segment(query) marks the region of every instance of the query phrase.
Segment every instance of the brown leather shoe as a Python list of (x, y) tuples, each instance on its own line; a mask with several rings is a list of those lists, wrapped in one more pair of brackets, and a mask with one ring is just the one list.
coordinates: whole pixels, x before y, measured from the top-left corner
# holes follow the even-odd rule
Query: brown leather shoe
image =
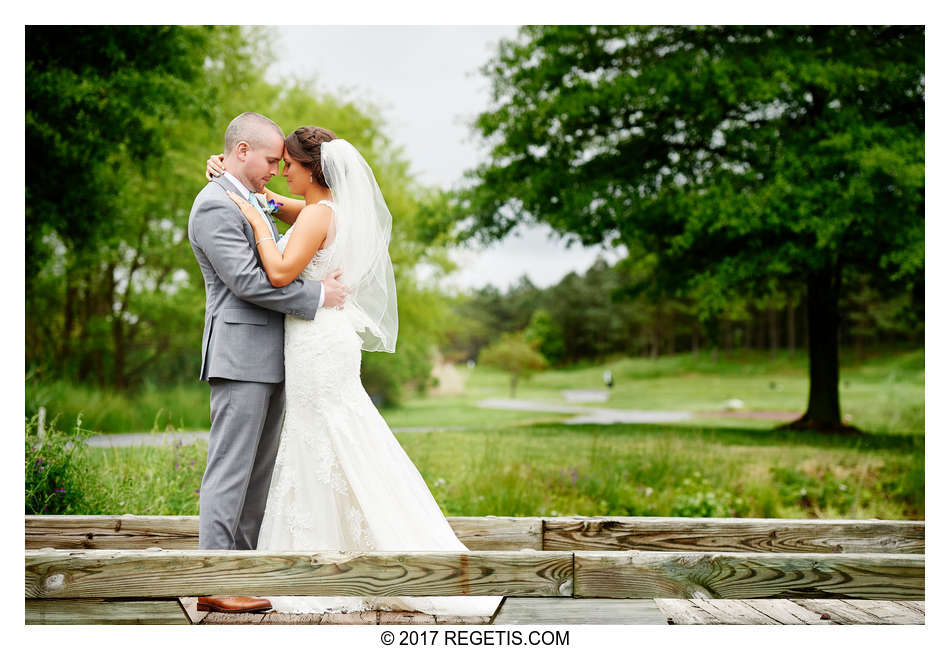
[(269, 600), (262, 598), (258, 598), (239, 596), (224, 596), (220, 597), (199, 597), (197, 601), (197, 611), (209, 611), (231, 613), (256, 612), (270, 610), (272, 606)]

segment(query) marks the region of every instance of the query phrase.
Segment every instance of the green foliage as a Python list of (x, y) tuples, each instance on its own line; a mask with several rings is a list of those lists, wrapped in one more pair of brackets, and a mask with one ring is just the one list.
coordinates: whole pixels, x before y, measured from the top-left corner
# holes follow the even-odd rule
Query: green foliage
[(81, 514), (87, 509), (86, 496), (82, 489), (86, 480), (87, 472), (85, 440), (89, 433), (81, 428), (81, 419), (77, 419), (75, 428), (67, 433), (58, 429), (55, 421), (47, 424), (41, 437), (38, 418), (35, 416), (26, 420), (25, 433), (25, 514)]
[(539, 220), (584, 243), (617, 242), (640, 244), (660, 257), (658, 271), (664, 286), (678, 289), (708, 285), (701, 304), (710, 311), (721, 308), (725, 297), (738, 291), (764, 292), (779, 280), (822, 268), (831, 259), (876, 270), (902, 288), (917, 280), (923, 260), (923, 29), (919, 27), (731, 27), (532, 26), (522, 28), (519, 38), (501, 43), (496, 59), (483, 68), (493, 85), (494, 107), (477, 118), (476, 130), (494, 143), (491, 161), (471, 174), (475, 185), (462, 197), (481, 237), (499, 237), (523, 219)]
[[(801, 434), (792, 438), (778, 432), (701, 428), (692, 426), (618, 425), (610, 427), (550, 424), (406, 434), (399, 439), (447, 516), (728, 516), (747, 517), (925, 519), (922, 484), (906, 494), (893, 492), (889, 487), (923, 466), (923, 446), (903, 437), (881, 436), (876, 447), (850, 439)], [(198, 513), (198, 492), (207, 446), (203, 441), (192, 445), (90, 449), (84, 493), (88, 503), (83, 514), (142, 514), (193, 515)], [(802, 486), (808, 491), (809, 500), (803, 500)]]
[[(628, 285), (694, 301), (701, 321), (717, 319), (743, 297), (769, 298), (780, 290), (807, 285), (815, 312), (809, 343), (825, 358), (836, 358), (840, 279), (844, 268), (870, 272), (880, 291), (923, 293), (924, 46), (922, 26), (668, 26), (528, 26), (514, 40), (501, 42), (496, 58), (482, 69), (492, 82), (494, 106), (477, 118), (474, 128), (492, 145), (490, 161), (469, 174), (472, 184), (459, 195), (459, 213), (470, 218), (468, 234), (485, 239), (499, 238), (523, 221), (543, 222), (572, 241), (626, 245), (629, 251), (646, 250), (657, 257), (651, 272)], [(833, 363), (815, 368), (825, 389), (809, 396), (809, 421), (835, 426), (840, 415)]]
[(525, 340), (543, 355), (548, 364), (555, 365), (561, 362), (565, 356), (565, 347), (563, 331), (553, 320), (550, 313), (544, 309), (538, 309), (534, 313), (525, 331)]
[(526, 341), (523, 333), (504, 334), (500, 341), (482, 350), (479, 356), (479, 363), (499, 368), (510, 375), (510, 396), (515, 397), (516, 386), (519, 379), (527, 378), (547, 366), (545, 358), (539, 354), (533, 346)]
[[(304, 124), (326, 125), (353, 143), (370, 163), (394, 217), (391, 252), (396, 276), (401, 327), (396, 355), (377, 354), (365, 361), (368, 388), (394, 403), (406, 382), (425, 388), (433, 345), (439, 341), (444, 308), (433, 297), (433, 289), (415, 280), (415, 266), (426, 263), (439, 274), (450, 268), (444, 247), (452, 241), (444, 194), (420, 186), (410, 177), (408, 161), (388, 137), (378, 109), (357, 97), (326, 95), (311, 79), (268, 81), (264, 64), (271, 59), (266, 28), (207, 27), (99, 27), (27, 28), (27, 261), (27, 366), (35, 382), (46, 387), (62, 381), (120, 389), (117, 402), (129, 402), (153, 385), (177, 385), (191, 377), (197, 381), (205, 296), (203, 280), (185, 234), (192, 199), (204, 185), (203, 164), (209, 155), (222, 150), (224, 129), (234, 116), (250, 109), (270, 116), (287, 131)], [(104, 413), (93, 415), (104, 429), (120, 425)], [(270, 184), (276, 192), (287, 193), (286, 180), (279, 176)], [(175, 412), (169, 419), (177, 427), (182, 414)]]
[(725, 489), (717, 489), (712, 486), (710, 481), (699, 472), (695, 471), (692, 476), (684, 479), (680, 486), (681, 493), (674, 498), (671, 511), (671, 516), (680, 517), (744, 517), (750, 511), (745, 499), (732, 493)]

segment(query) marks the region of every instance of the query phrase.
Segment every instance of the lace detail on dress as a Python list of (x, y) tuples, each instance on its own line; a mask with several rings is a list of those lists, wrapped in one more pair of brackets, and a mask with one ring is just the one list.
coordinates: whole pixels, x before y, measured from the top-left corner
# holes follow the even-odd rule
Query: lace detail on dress
[[(419, 473), (368, 396), (360, 380), (361, 340), (345, 311), (319, 308), (313, 321), (288, 315), (284, 319), (285, 417), (257, 545), (257, 550), (294, 551), (465, 551)], [(276, 612), (359, 611), (369, 609), (420, 611), (443, 614), (491, 615), (503, 598), (499, 596), (424, 597), (294, 596), (268, 596)], [(334, 240), (308, 263), (301, 276), (317, 281), (342, 262), (336, 258)], [(277, 243), (283, 252), (293, 227)]]

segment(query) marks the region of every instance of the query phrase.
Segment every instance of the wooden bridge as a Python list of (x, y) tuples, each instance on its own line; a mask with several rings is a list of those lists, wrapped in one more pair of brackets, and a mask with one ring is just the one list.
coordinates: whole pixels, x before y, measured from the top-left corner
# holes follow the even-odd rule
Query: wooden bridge
[[(156, 623), (559, 624), (775, 624), (924, 623), (924, 521), (664, 518), (646, 517), (448, 517), (449, 523), (470, 552), (335, 552), (215, 551), (198, 549), (198, 517), (114, 516), (27, 516), (25, 522), (25, 591), (27, 624)], [(198, 595), (262, 595), (334, 596), (431, 596), (502, 595), (506, 597), (492, 618), (464, 618), (381, 611), (315, 615), (198, 613), (193, 604)]]

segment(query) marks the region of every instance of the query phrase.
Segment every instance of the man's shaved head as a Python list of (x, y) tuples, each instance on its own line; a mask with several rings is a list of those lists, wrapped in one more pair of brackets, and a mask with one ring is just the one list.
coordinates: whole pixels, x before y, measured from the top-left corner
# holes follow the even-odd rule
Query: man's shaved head
[(284, 135), (279, 126), (268, 118), (258, 113), (246, 112), (234, 118), (226, 129), (225, 138), (225, 169), (243, 183), (248, 190), (261, 193), (269, 180), (279, 172), (279, 165), (284, 149)]
[(225, 134), (225, 154), (230, 154), (240, 141), (247, 142), (251, 148), (258, 148), (265, 145), (273, 138), (273, 134), (277, 134), (283, 141), (284, 135), (280, 127), (270, 119), (263, 115), (253, 112), (245, 112), (234, 118), (227, 127)]

